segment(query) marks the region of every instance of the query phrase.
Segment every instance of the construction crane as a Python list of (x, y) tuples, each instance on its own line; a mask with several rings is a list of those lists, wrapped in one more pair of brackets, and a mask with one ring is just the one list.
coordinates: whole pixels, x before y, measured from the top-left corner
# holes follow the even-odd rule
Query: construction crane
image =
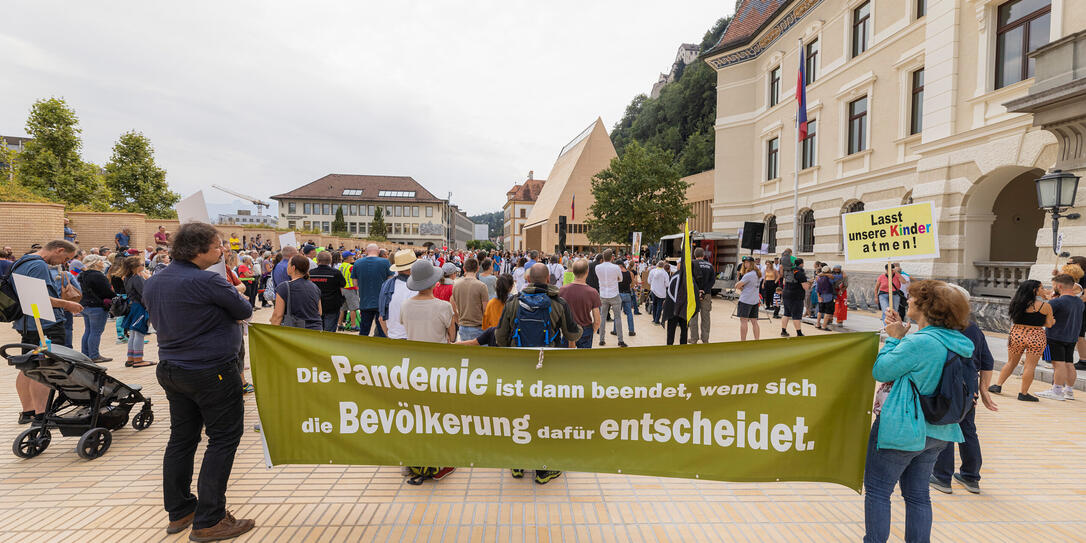
[(213, 184), (212, 187), (242, 199), (248, 201), (257, 207), (258, 215), (263, 215), (263, 210), (271, 207), (269, 203), (244, 194), (239, 193), (215, 184)]

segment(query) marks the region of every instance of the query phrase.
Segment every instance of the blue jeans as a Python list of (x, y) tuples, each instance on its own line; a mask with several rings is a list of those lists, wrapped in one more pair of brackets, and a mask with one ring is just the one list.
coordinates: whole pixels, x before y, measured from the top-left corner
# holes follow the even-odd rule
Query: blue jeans
[[(620, 293), (621, 304), (621, 310), (627, 316), (628, 332), (634, 332), (634, 322), (633, 315), (634, 299), (632, 294), (628, 293)], [(617, 335), (617, 327), (613, 325), (613, 330), (615, 330)]]
[(321, 315), (322, 321), (322, 330), (328, 332), (336, 332), (338, 328), (338, 312), (336, 313), (327, 313)]
[(878, 295), (878, 301), (880, 312), (880, 317), (884, 325), (885, 323), (886, 310), (889, 306), (889, 295), (885, 292), (880, 292)]
[[(977, 483), (981, 477), (979, 472), (982, 464), (982, 456), (975, 421), (975, 406), (960, 423), (965, 441), (957, 445), (961, 458), (960, 474), (963, 479)], [(949, 441), (938, 457), (933, 470), (933, 475), (942, 482), (949, 484), (954, 471), (955, 463), (954, 450), (956, 445)]]
[(664, 302), (664, 297), (658, 297), (654, 294), (650, 294), (653, 302), (652, 309), (652, 316), (654, 324), (659, 324), (662, 322), (660, 321)]
[(104, 308), (96, 307), (90, 307), (83, 310), (82, 314), (85, 325), (85, 329), (81, 341), (81, 352), (88, 357), (92, 359), (97, 359), (100, 355), (100, 343), (107, 319), (107, 313)]
[(920, 451), (907, 451), (877, 448), (878, 429), (881, 418), (875, 420), (870, 433), (864, 476), (865, 500), (865, 518), (866, 534), (863, 539), (864, 543), (879, 543), (887, 541), (890, 533), (891, 513), (890, 499), (895, 486), (900, 482), (901, 490), (906, 506), (905, 542), (909, 543), (930, 542), (932, 512), (929, 491), (929, 480), (937, 457), (947, 445), (946, 441), (928, 437), (925, 448)]
[(584, 326), (584, 328), (581, 337), (576, 342), (576, 347), (580, 349), (587, 349), (592, 348), (592, 344), (594, 336), (594, 332), (591, 325)]
[(375, 308), (373, 309), (363, 309), (360, 311), (359, 328), (359, 335), (366, 336), (370, 336), (371, 325), (374, 330), (373, 337), (386, 337), (386, 336), (378, 321), (379, 311)]
[(483, 333), (483, 329), (479, 327), (465, 326), (461, 326), (459, 329), (459, 336), (461, 341), (469, 341), (475, 339)]
[(68, 311), (64, 311), (65, 323), (64, 321), (65, 338), (64, 347), (73, 348), (73, 339), (74, 315)]

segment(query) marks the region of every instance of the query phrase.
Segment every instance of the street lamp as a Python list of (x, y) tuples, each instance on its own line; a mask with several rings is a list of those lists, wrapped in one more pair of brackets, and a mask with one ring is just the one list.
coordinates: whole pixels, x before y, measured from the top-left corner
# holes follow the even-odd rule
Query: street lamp
[(1064, 218), (1074, 220), (1080, 218), (1080, 213), (1073, 213), (1061, 215), (1061, 211), (1074, 206), (1078, 182), (1081, 177), (1056, 169), (1036, 180), (1038, 204), (1041, 209), (1049, 211), (1052, 215), (1053, 252), (1059, 257), (1071, 256), (1067, 253), (1062, 253), (1057, 250), (1059, 219)]

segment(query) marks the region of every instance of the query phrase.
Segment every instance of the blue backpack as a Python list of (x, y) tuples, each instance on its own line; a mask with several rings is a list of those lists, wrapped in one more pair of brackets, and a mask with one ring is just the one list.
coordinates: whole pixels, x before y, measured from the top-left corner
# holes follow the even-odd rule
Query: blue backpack
[(518, 347), (541, 347), (551, 345), (557, 337), (557, 333), (552, 330), (551, 315), (551, 301), (546, 292), (530, 293), (521, 293), (518, 297), (516, 310), (513, 323), (513, 332), (512, 336), (513, 344)]
[(927, 422), (934, 425), (956, 424), (962, 421), (975, 404), (975, 398), (978, 391), (978, 373), (971, 358), (964, 358), (949, 349), (939, 383), (932, 395), (921, 395), (915, 383), (910, 379), (910, 383), (917, 397)]

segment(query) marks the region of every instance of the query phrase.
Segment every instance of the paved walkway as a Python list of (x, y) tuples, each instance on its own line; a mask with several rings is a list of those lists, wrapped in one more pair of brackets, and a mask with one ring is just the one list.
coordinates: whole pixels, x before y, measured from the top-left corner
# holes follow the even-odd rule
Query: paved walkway
[[(251, 431), (242, 438), (228, 495), (229, 506), (238, 517), (255, 517), (258, 528), (238, 541), (569, 541), (668, 541), (817, 542), (859, 541), (863, 532), (863, 497), (841, 486), (813, 483), (730, 483), (607, 474), (569, 473), (544, 486), (509, 478), (506, 472), (492, 469), (461, 469), (441, 483), (414, 487), (404, 484), (398, 467), (310, 465), (265, 468), (259, 435)], [(165, 536), (166, 516), (161, 507), (160, 464), (168, 433), (168, 408), (152, 369), (126, 369), (120, 361), (106, 364), (121, 381), (141, 384), (156, 402), (157, 422), (139, 434), (130, 427), (117, 431), (109, 453), (95, 461), (80, 460), (74, 452), (76, 438), (55, 437), (50, 449), (29, 461), (0, 453), (0, 541), (96, 541), (109, 542), (184, 541), (187, 535)], [(1086, 400), (1024, 404), (1003, 395), (998, 414), (982, 410), (977, 416), (985, 457), (981, 495), (970, 495), (957, 486), (953, 495), (934, 494), (934, 541), (1018, 542), (1086, 541)], [(0, 437), (12, 440), (23, 427), (14, 424), (19, 405), (13, 389), (14, 369), (0, 371)], [(738, 340), (738, 320), (731, 318), (733, 303), (714, 301), (714, 341)], [(631, 346), (664, 344), (663, 330), (640, 315)], [(893, 541), (902, 541), (904, 512), (900, 498), (895, 498)], [(113, 344), (111, 322), (104, 342), (105, 354), (123, 361), (125, 346)], [(0, 344), (19, 339), (6, 325), (0, 331)], [(780, 333), (776, 323), (762, 322), (768, 338)], [(255, 421), (255, 401), (247, 400), (247, 421)], [(151, 335), (147, 358), (155, 359), (155, 337)], [(265, 322), (271, 312), (262, 309), (256, 319)], [(83, 327), (76, 326), (77, 343)]]

